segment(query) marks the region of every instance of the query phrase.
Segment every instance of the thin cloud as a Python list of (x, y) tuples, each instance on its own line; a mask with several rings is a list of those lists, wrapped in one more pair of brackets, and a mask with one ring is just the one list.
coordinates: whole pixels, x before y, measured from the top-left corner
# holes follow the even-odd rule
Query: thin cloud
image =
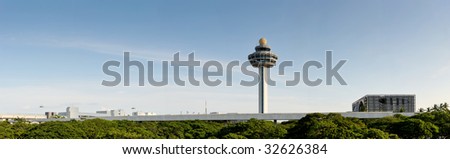
[(435, 71), (434, 72), (432, 75), (432, 79), (437, 79), (441, 77), (449, 74), (450, 70), (450, 64), (448, 64), (446, 65), (442, 67), (441, 67)]
[(7, 42), (16, 44), (18, 43), (26, 45), (30, 45), (47, 47), (54, 48), (72, 48), (85, 50), (96, 53), (106, 54), (119, 56), (123, 56), (123, 52), (127, 51), (132, 52), (134, 57), (149, 60), (167, 60), (172, 58), (171, 54), (177, 53), (175, 52), (167, 50), (154, 50), (137, 46), (133, 46), (115, 43), (111, 42), (107, 42), (96, 40), (89, 38), (69, 38), (65, 37), (45, 36), (16, 37), (10, 37), (4, 38), (0, 41)]

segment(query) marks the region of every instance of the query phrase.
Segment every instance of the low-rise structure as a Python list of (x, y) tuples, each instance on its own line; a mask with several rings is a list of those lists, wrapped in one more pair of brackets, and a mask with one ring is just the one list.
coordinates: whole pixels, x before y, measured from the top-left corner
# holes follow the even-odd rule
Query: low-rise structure
[(132, 112), (132, 116), (147, 116), (156, 115), (156, 113), (150, 112), (142, 112), (138, 111), (136, 112)]
[(367, 95), (359, 99), (352, 104), (352, 111), (355, 112), (415, 112), (416, 108), (416, 106), (415, 95), (411, 94), (381, 94), (379, 95)]
[(32, 119), (44, 119), (48, 118), (44, 115), (38, 114), (0, 114), (0, 120), (4, 120), (15, 119), (27, 119), (25, 120)]

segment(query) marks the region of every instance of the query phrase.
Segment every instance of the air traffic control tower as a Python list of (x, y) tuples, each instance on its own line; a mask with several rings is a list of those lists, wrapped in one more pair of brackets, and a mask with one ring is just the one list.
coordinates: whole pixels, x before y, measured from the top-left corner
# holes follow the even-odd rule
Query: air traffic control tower
[(269, 45), (267, 45), (267, 41), (264, 37), (259, 40), (259, 45), (255, 47), (255, 52), (249, 55), (248, 54), (248, 59), (252, 66), (258, 68), (259, 70), (259, 113), (268, 113), (268, 96), (267, 83), (266, 81), (268, 77), (268, 69), (274, 66), (276, 62), (278, 59), (277, 55), (275, 53), (271, 52), (271, 49)]

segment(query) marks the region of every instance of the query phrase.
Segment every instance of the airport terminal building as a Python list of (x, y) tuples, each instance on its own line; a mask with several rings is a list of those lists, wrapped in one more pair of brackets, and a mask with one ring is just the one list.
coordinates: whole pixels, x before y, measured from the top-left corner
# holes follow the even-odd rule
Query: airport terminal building
[(399, 94), (382, 94), (378, 95), (367, 95), (363, 97), (352, 103), (352, 111), (355, 112), (415, 112), (416, 106), (415, 95)]

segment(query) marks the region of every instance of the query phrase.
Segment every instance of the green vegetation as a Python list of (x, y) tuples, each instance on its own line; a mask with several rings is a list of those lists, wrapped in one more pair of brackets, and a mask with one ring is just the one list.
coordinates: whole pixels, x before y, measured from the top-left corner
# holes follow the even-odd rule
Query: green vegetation
[(48, 122), (40, 124), (30, 124), (23, 120), (16, 119), (13, 124), (7, 121), (0, 122), (0, 138), (17, 139), (163, 139), (167, 138), (174, 139), (276, 139), (284, 138), (289, 139), (395, 139), (399, 138), (410, 139), (441, 139), (450, 138), (450, 111), (446, 102), (445, 104), (435, 105), (427, 109), (422, 109), (420, 113), (411, 117), (399, 115), (377, 119), (361, 119), (344, 117), (339, 114), (309, 114), (300, 120), (284, 122), (280, 124), (269, 121), (252, 119), (247, 121), (238, 122), (212, 121), (182, 121), (158, 122), (109, 121), (100, 119), (96, 119), (80, 121), (60, 122)]
[(361, 138), (366, 139), (373, 138), (386, 139), (392, 136), (396, 136), (386, 132), (382, 131), (378, 129), (372, 128), (367, 127), (364, 122), (356, 118), (347, 118), (343, 117), (339, 114), (330, 114), (326, 115), (317, 113), (315, 114), (310, 114), (295, 123), (295, 126), (289, 129), (286, 138), (296, 139), (300, 138), (313, 139), (359, 139)]

